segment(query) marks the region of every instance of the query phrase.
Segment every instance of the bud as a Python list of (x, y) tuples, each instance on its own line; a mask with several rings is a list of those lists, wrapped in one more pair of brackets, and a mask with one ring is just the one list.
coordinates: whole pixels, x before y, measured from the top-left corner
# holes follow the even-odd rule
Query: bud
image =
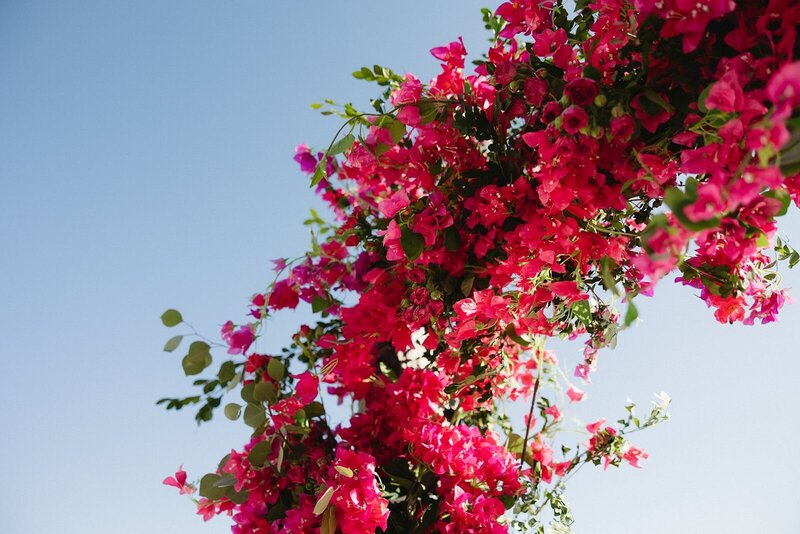
[(597, 107), (602, 107), (606, 105), (607, 101), (607, 97), (603, 94), (598, 94), (594, 99), (594, 105)]

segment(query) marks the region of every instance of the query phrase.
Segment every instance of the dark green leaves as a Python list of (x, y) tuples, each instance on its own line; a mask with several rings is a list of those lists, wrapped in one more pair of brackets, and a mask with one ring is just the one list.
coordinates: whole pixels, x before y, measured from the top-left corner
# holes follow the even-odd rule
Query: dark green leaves
[(319, 295), (316, 295), (313, 299), (311, 304), (313, 313), (318, 313), (326, 310), (332, 305), (332, 301), (329, 299)]
[(183, 322), (180, 312), (174, 309), (167, 309), (161, 316), (161, 320), (164, 325), (168, 327), (174, 327)]
[(263, 441), (256, 444), (251, 450), (248, 455), (248, 461), (255, 467), (262, 467), (265, 463), (271, 451), (271, 441)]
[(202, 477), (199, 490), (200, 496), (213, 500), (218, 500), (225, 497), (237, 504), (243, 504), (247, 499), (248, 495), (246, 491), (237, 492), (235, 489), (236, 479), (232, 474), (221, 475), (210, 473)]
[(424, 249), (424, 245), (425, 245), (423, 236), (405, 227), (401, 227), (401, 246), (406, 256), (410, 261), (414, 261), (420, 256)]
[(216, 474), (210, 473), (203, 476), (200, 482), (200, 486), (199, 490), (200, 496), (213, 500), (217, 500), (223, 497), (226, 493), (226, 489), (217, 485), (217, 483), (223, 478)]
[(183, 359), (182, 364), (184, 371), (187, 376), (198, 374), (212, 364), (212, 358), (210, 352), (210, 346), (206, 343), (202, 341), (195, 341), (190, 345), (189, 352)]
[(454, 252), (459, 250), (462, 244), (460, 234), (455, 226), (450, 226), (445, 230), (444, 235), (444, 243), (446, 251)]
[(218, 372), (218, 378), (221, 383), (226, 384), (232, 380), (233, 380), (236, 374), (235, 365), (233, 361), (227, 361), (222, 364)]

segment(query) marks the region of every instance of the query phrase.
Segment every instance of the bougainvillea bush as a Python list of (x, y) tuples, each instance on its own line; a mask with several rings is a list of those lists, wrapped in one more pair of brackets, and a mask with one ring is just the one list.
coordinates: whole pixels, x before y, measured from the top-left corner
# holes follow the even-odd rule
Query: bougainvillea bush
[[(182, 469), (164, 482), (196, 497), (201, 516), (230, 515), (235, 533), (321, 532), (326, 533), (412, 532), (477, 533), (568, 531), (572, 518), (562, 498), (566, 480), (584, 464), (638, 467), (648, 454), (629, 439), (631, 433), (666, 419), (667, 396), (658, 397), (649, 413), (638, 414), (632, 403), (576, 432), (563, 414), (582, 399), (601, 350), (616, 343), (618, 332), (637, 320), (636, 300), (651, 295), (655, 284), (669, 273), (703, 299), (719, 322), (751, 324), (773, 322), (788, 297), (779, 285), (779, 263), (797, 264), (800, 255), (777, 237), (777, 218), (800, 201), (800, 70), (797, 40), (800, 6), (794, 1), (583, 0), (568, 9), (559, 1), (515, 0), (483, 13), (491, 45), (472, 69), (465, 66), (466, 49), (460, 39), (430, 51), (442, 69), (429, 83), (377, 66), (356, 71), (353, 76), (381, 86), (367, 113), (328, 101), (313, 107), (343, 118), (343, 125), (326, 148), (298, 147), (294, 158), (333, 213), (324, 218), (312, 212), (313, 242), (303, 258), (277, 260), (275, 281), (251, 298), (247, 320), (223, 324), (220, 344), (196, 337), (182, 362), (186, 375), (200, 375), (212, 365), (211, 348), (227, 354), (211, 374), (196, 380), (198, 395), (159, 401), (175, 409), (195, 404), (198, 421), (208, 421), (217, 407), (253, 428), (251, 440), (234, 448), (213, 471), (192, 484)], [(281, 354), (261, 354), (252, 349), (266, 321), (278, 311), (310, 305), (319, 322), (301, 327)], [(554, 338), (577, 340), (585, 347), (579, 361), (561, 361), (546, 343)], [(161, 318), (169, 328), (183, 324), (181, 313), (169, 309)], [(513, 402), (525, 404), (525, 417), (510, 417), (504, 408)], [(333, 403), (346, 404), (350, 417), (332, 418)], [(169, 339), (165, 350), (176, 351), (184, 335)]]

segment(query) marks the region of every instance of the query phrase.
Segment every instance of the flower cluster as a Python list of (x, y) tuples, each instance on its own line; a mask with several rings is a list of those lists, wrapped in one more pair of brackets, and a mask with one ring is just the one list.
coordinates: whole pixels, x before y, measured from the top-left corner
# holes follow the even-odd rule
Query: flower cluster
[[(442, 70), (430, 83), (377, 66), (353, 74), (388, 88), (369, 114), (344, 106), (344, 130), (325, 151), (298, 146), (295, 159), (335, 214), (333, 224), (312, 213), (314, 240), (308, 254), (292, 262), (277, 260), (278, 279), (251, 299), (251, 323), (222, 326), (224, 347), (231, 356), (212, 380), (199, 380), (206, 401), (200, 418), (206, 421), (225, 393), (240, 383), (242, 403), (227, 403), (224, 413), (253, 427), (252, 440), (199, 482), (199, 514), (231, 514), (235, 533), (308, 532), (507, 532), (510, 526), (538, 529), (540, 511), (547, 505), (564, 527), (571, 519), (560, 497), (564, 479), (582, 463), (638, 466), (648, 453), (627, 441), (626, 434), (666, 419), (664, 399), (641, 421), (630, 404), (628, 417), (608, 426), (603, 418), (586, 426), (586, 440), (567, 444), (562, 431), (571, 429), (561, 410), (582, 401), (601, 348), (615, 344), (618, 331), (636, 321), (635, 298), (652, 295), (656, 283), (670, 273), (679, 273), (678, 282), (696, 289), (721, 323), (773, 322), (788, 296), (778, 285), (777, 261), (800, 262), (800, 255), (777, 238), (777, 218), (800, 201), (800, 62), (795, 60), (800, 4), (787, 0), (689, 2), (678, 0), (578, 1), (574, 13), (556, 1), (512, 0), (483, 15), (493, 43), (473, 73), (465, 71), (466, 50), (461, 39), (431, 50)], [(321, 316), (318, 324), (301, 328), (280, 356), (253, 353), (262, 325), (273, 313), (307, 303)], [(553, 336), (581, 341), (585, 348), (571, 379), (545, 341)], [(198, 374), (211, 363), (207, 344), (195, 342), (183, 363), (187, 374)], [(334, 425), (322, 402), (331, 396), (354, 407), (351, 417)], [(506, 399), (524, 401), (528, 417), (516, 422), (502, 410)], [(194, 489), (181, 471), (164, 482), (188, 493)], [(172, 408), (201, 400), (168, 399)]]

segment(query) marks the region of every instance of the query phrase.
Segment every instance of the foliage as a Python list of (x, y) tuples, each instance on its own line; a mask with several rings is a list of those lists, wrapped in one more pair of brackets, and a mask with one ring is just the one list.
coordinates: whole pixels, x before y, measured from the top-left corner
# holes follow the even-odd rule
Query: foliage
[[(648, 454), (628, 440), (630, 433), (667, 419), (668, 396), (662, 395), (641, 419), (632, 403), (613, 425), (602, 419), (586, 425), (585, 439), (571, 443), (562, 410), (581, 401), (600, 352), (639, 317), (634, 301), (668, 273), (680, 272), (679, 282), (696, 289), (720, 322), (770, 323), (786, 300), (776, 269), (780, 260), (795, 266), (800, 257), (777, 233), (776, 219), (800, 201), (800, 62), (794, 62), (800, 7), (789, 0), (689, 3), (676, 0), (579, 1), (572, 14), (559, 2), (516, 0), (482, 12), (491, 46), (470, 75), (465, 70), (466, 51), (461, 40), (431, 50), (443, 69), (428, 85), (380, 66), (359, 69), (354, 76), (385, 88), (367, 113), (329, 101), (312, 106), (346, 121), (326, 149), (316, 153), (301, 145), (294, 157), (336, 216), (332, 224), (313, 212), (307, 222), (316, 231), (308, 254), (294, 261), (277, 260), (277, 280), (251, 300), (250, 323), (223, 325), (221, 336), (229, 356), (212, 376), (194, 381), (202, 393), (183, 399), (161, 399), (171, 409), (199, 403), (198, 421), (208, 421), (227, 394), (224, 414), (253, 428), (252, 439), (200, 480), (198, 508), (205, 519), (223, 513), (232, 514), (235, 533), (300, 532), (544, 532), (547, 514), (552, 532), (568, 532), (572, 517), (562, 497), (566, 481), (581, 465), (637, 466)], [(251, 349), (265, 321), (278, 310), (296, 308), (302, 300), (320, 317), (318, 324), (301, 327), (282, 354), (258, 354)], [(583, 358), (569, 377), (545, 342), (553, 337), (583, 340)], [(182, 363), (186, 375), (198, 375), (213, 365), (210, 340), (193, 341)], [(320, 388), (353, 407), (353, 416), (337, 425), (326, 411)], [(504, 412), (505, 400), (528, 402), (528, 418), (515, 422)], [(164, 482), (188, 494), (196, 490), (181, 470)], [(161, 318), (168, 328), (184, 323), (180, 313), (169, 309)], [(164, 350), (176, 351), (184, 336), (170, 338)]]

